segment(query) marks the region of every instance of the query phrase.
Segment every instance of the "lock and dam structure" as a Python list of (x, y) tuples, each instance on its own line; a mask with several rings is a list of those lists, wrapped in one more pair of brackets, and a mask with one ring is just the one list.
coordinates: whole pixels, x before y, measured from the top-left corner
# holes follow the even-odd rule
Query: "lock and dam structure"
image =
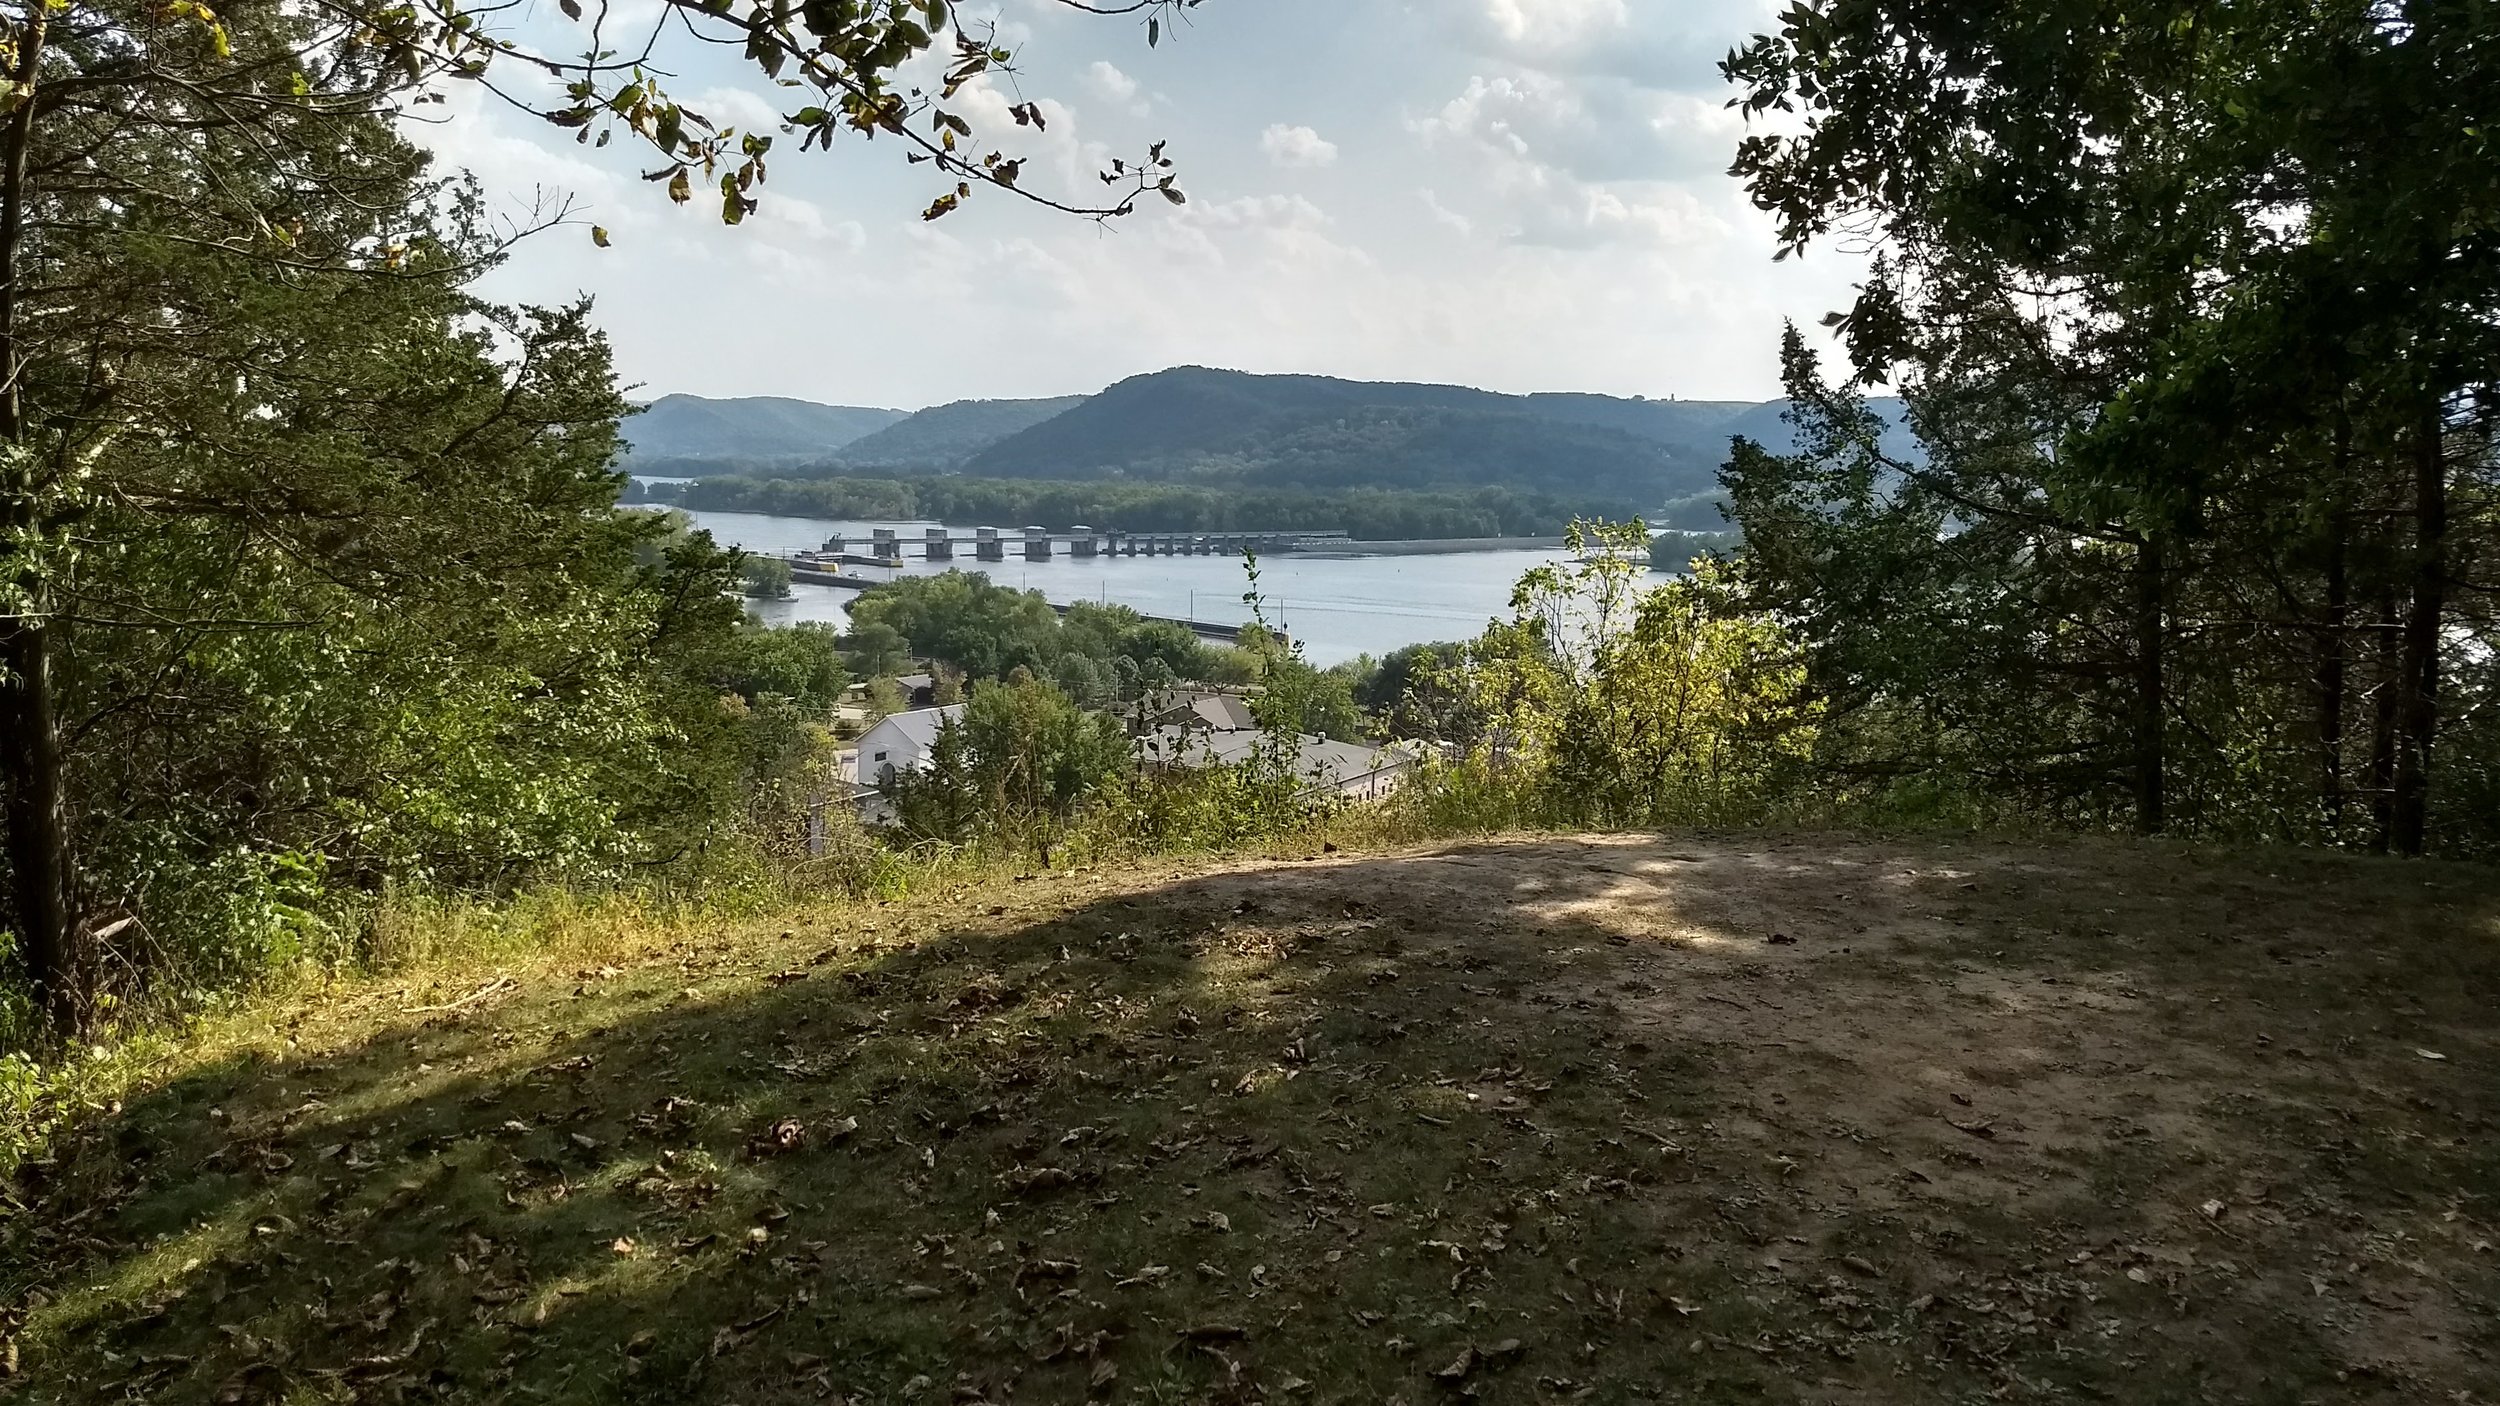
[(1234, 555), (1246, 551), (1269, 553), (1342, 549), (1350, 544), (1345, 531), (1263, 531), (1198, 533), (1098, 530), (1080, 525), (1060, 532), (1032, 526), (1016, 531), (985, 527), (966, 535), (955, 529), (934, 526), (918, 536), (907, 536), (898, 529), (875, 529), (867, 539), (832, 537), (815, 557), (839, 563), (865, 565), (899, 563), (910, 553), (926, 561), (952, 561), (960, 554), (977, 561), (1004, 562), (1012, 555), (1025, 561), (1046, 561), (1062, 555), (1078, 559), (1202, 555)]

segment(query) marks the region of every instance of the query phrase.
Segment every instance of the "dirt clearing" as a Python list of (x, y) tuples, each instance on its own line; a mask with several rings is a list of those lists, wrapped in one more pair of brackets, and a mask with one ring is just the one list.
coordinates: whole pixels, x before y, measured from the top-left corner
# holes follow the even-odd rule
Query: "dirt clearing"
[(2279, 852), (2238, 859), (2143, 846), (1593, 837), (1234, 867), (1048, 875), (957, 898), (838, 910), (575, 972), (480, 973), (468, 985), (370, 987), (168, 1079), (20, 1172), (5, 1229), (12, 1390), (28, 1401), (659, 1401), (916, 1403), (1130, 1401), (2493, 1402), (2500, 1390), (2500, 874)]

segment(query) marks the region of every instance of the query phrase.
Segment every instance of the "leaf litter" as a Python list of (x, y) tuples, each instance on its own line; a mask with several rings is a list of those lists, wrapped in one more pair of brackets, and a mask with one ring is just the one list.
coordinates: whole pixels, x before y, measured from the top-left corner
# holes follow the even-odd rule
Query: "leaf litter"
[[(346, 1393), (525, 1400), (606, 1379), (646, 1399), (758, 1401), (1405, 1398), (1579, 1399), (1609, 1383), (1672, 1381), (1695, 1399), (2458, 1399), (2488, 1379), (2500, 1261), (2492, 1252), (2493, 1090), (2495, 983), (2492, 882), (2461, 873), (2434, 901), (2384, 868), (2332, 859), (2295, 881), (2130, 846), (1902, 845), (1770, 838), (1516, 842), (1268, 867), (1167, 865), (815, 917), (513, 982), (452, 1013), (373, 998), (321, 1040), (267, 1049), (241, 1074), (174, 1084), (88, 1126), (15, 1187), (4, 1345), (40, 1401), (348, 1399)], [(2295, 967), (2243, 958), (2257, 944), (2314, 954)]]

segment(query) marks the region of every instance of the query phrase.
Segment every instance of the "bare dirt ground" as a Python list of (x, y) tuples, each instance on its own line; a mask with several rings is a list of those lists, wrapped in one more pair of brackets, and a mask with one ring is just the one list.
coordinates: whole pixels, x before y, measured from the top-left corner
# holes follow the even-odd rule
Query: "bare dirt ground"
[(2500, 1387), (2500, 873), (2279, 852), (2236, 857), (2116, 843), (2046, 846), (1751, 836), (1517, 841), (1273, 864), (1083, 872), (709, 937), (584, 968), (352, 991), (184, 1069), (20, 1173), (1, 1248), (17, 1395), (33, 1401), (1099, 1401), (2494, 1402)]

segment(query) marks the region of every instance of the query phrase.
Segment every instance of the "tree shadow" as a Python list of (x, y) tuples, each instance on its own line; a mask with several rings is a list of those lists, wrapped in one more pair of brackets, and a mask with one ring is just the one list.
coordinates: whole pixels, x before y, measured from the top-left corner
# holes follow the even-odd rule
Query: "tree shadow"
[[(812, 931), (700, 945), (457, 1011), (405, 1015), (335, 1057), (226, 1060), (96, 1120), (23, 1180), (7, 1253), (27, 1400), (932, 1401), (1496, 1399), (1926, 1400), (2014, 1389), (2149, 1399), (2364, 1399), (2470, 1385), (2494, 1257), (2426, 1243), (2447, 1210), (2492, 1216), (2491, 1078), (2495, 979), (2489, 876), (2388, 865), (2282, 878), (2157, 850), (1636, 838), (1506, 844), (1218, 872), (1107, 892), (1101, 877), (1045, 878), (979, 902), (830, 912)], [(2439, 1276), (2396, 1308), (2447, 1342), (2362, 1352), (2371, 1275), (2312, 1293), (2301, 1274), (2399, 1234)], [(2395, 1010), (2449, 1059), (2335, 1053), (2332, 1041)], [(2313, 948), (2286, 914), (2373, 905), (2371, 947)], [(2267, 1047), (2223, 1049), (2248, 1035), (2214, 991), (2268, 1004)], [(2291, 962), (2238, 960), (2263, 932)], [(2312, 1125), (2353, 1116), (2340, 1143)]]

